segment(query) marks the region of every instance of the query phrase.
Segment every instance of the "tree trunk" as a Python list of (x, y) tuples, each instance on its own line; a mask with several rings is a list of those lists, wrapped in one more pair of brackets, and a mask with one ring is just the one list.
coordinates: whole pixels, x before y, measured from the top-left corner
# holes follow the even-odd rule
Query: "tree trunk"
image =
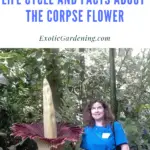
[(85, 59), (83, 55), (82, 54), (84, 53), (85, 49), (83, 48), (79, 48), (79, 52), (81, 53), (80, 58), (80, 65), (82, 69), (81, 73), (80, 74), (80, 82), (81, 80), (80, 85), (80, 90), (79, 99), (81, 100), (82, 104), (80, 107), (81, 111), (82, 110), (86, 102), (85, 89), (84, 80), (85, 82)]
[(60, 73), (58, 67), (59, 62), (57, 58), (55, 57), (58, 55), (59, 51), (60, 50), (55, 48), (53, 49), (45, 49), (45, 51), (49, 51), (47, 53), (47, 55), (51, 55), (50, 56), (49, 60), (45, 60), (45, 64), (47, 72), (49, 72), (51, 70), (53, 71), (51, 72), (47, 75), (47, 79), (51, 87), (53, 100), (56, 111), (58, 109), (61, 103), (61, 93), (58, 92), (58, 88), (60, 87), (60, 79), (59, 81)]
[(116, 119), (117, 119), (118, 111), (118, 103), (116, 97), (116, 77), (115, 62), (115, 51), (117, 51), (113, 48), (110, 48), (109, 51), (110, 66), (110, 83), (111, 91), (110, 95), (111, 99), (111, 106)]

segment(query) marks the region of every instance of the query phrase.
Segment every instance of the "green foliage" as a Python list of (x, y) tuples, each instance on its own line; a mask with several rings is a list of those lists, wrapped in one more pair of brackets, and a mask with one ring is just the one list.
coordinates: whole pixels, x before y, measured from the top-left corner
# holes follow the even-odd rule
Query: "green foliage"
[(59, 111), (58, 111), (61, 116), (62, 119), (60, 120), (62, 121), (75, 124), (81, 124), (81, 119), (79, 115), (79, 108), (78, 99), (76, 95), (72, 93), (66, 88), (63, 93), (62, 105), (60, 107)]
[[(122, 122), (122, 123), (126, 133), (129, 141), (129, 145), (131, 146), (136, 145), (140, 150), (144, 150), (143, 146), (144, 147), (145, 146), (149, 149), (150, 147), (149, 146), (148, 139), (150, 139), (148, 128), (147, 126), (143, 126), (143, 122), (137, 121), (138, 120), (133, 120), (129, 118), (125, 118), (127, 119)], [(146, 131), (148, 132), (145, 132)]]

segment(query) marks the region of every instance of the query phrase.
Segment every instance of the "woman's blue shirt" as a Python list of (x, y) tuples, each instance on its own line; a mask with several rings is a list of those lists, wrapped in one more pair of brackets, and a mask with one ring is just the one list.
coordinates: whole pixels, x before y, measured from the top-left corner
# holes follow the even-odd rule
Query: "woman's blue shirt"
[(110, 124), (105, 127), (96, 126), (96, 125), (93, 127), (86, 126), (84, 129), (84, 132), (82, 136), (82, 141), (80, 146), (82, 149), (89, 150), (115, 150), (115, 140), (116, 138), (116, 145), (119, 145), (128, 143), (126, 135), (121, 124), (117, 121), (115, 123), (114, 121), (115, 135), (115, 139), (114, 140), (114, 135), (112, 129), (112, 125), (110, 125)]

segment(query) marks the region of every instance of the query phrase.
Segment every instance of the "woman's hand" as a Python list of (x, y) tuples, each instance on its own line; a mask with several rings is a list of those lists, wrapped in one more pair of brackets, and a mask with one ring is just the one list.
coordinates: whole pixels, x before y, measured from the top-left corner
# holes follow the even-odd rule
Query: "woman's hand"
[(121, 146), (121, 150), (130, 150), (130, 149), (128, 145), (129, 144), (124, 144), (122, 145)]

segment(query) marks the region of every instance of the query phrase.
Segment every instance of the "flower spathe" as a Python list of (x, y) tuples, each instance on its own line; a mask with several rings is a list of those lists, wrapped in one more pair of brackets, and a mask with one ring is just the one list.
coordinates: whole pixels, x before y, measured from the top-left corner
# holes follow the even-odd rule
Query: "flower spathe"
[(44, 130), (43, 125), (44, 124), (40, 123), (24, 124), (14, 123), (11, 128), (12, 132), (12, 135), (16, 137), (22, 137), (22, 139), (29, 138), (34, 140), (38, 139), (44, 141), (42, 142), (46, 142), (52, 146), (50, 147), (56, 147), (65, 143), (65, 141), (76, 142), (80, 139), (80, 135), (82, 134), (83, 130), (83, 129), (77, 126), (74, 126), (70, 124), (66, 123), (57, 123), (57, 138), (49, 139), (44, 137)]

